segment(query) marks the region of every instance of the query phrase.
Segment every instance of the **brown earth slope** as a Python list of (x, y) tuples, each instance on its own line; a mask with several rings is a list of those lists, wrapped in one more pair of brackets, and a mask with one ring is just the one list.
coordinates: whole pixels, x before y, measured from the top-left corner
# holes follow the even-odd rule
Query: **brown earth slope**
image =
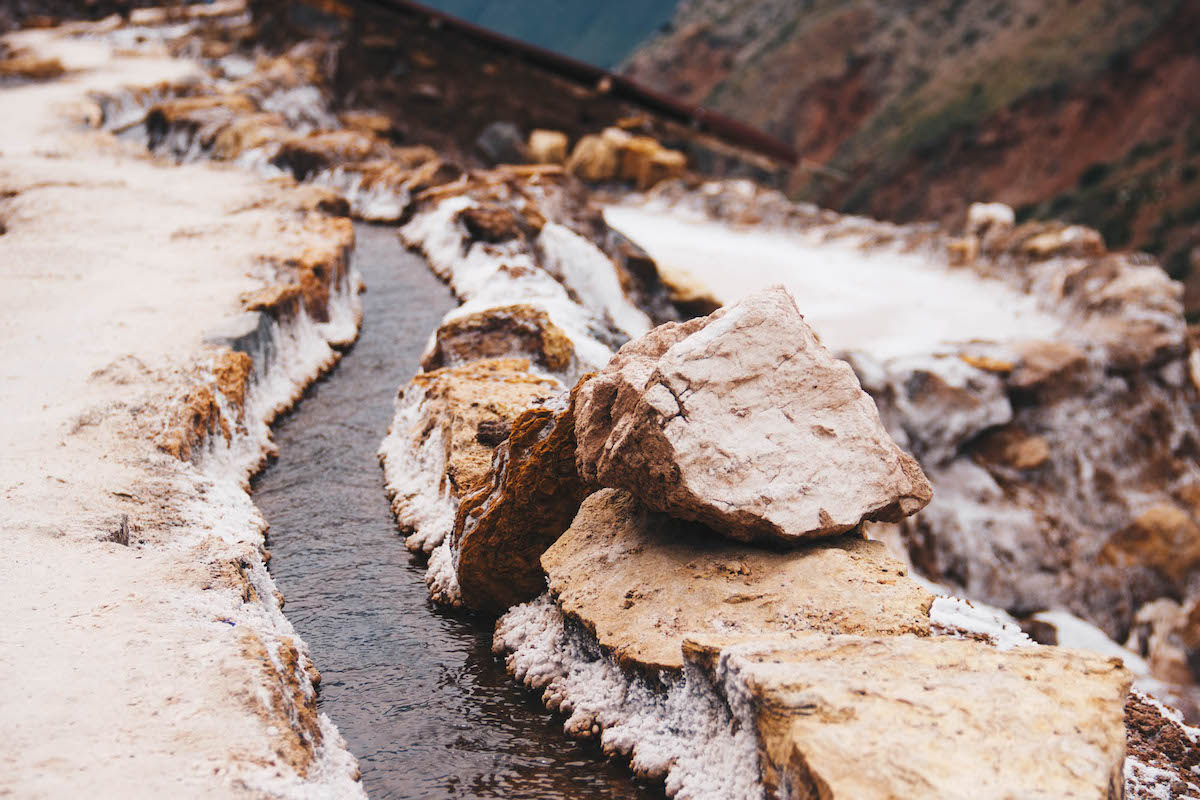
[(794, 143), (803, 160), (789, 182), (793, 195), (842, 210), (904, 221), (933, 218), (954, 222), (972, 200), (1002, 200), (1032, 217), (1057, 216), (1100, 228), (1110, 246), (1146, 249), (1159, 255), (1174, 277), (1191, 276), (1188, 309), (1200, 311), (1200, 273), (1190, 255), (1200, 243), (1200, 4), (1194, 0), (1152, 3), (1089, 0), (999, 3), (989, 0), (947, 0), (910, 7), (865, 0), (812, 1), (684, 0), (669, 31), (643, 46), (626, 64), (626, 73), (654, 88), (732, 115)]

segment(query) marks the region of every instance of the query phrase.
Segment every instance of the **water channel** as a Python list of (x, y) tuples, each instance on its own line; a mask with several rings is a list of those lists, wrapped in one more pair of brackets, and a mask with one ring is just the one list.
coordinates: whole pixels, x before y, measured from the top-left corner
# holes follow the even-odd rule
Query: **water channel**
[(421, 562), (406, 551), (387, 504), (375, 453), (391, 418), (394, 392), (418, 370), (419, 355), (430, 333), (456, 301), (420, 258), (403, 250), (391, 227), (359, 226), (355, 263), (370, 288), (364, 297), (365, 322), (358, 342), (329, 377), (312, 387), (295, 411), (276, 426), (279, 457), (254, 483), (254, 499), (270, 523), (271, 572), (287, 600), (286, 613), (308, 645), (323, 677), (319, 707), (337, 724), (360, 763), (365, 787), (372, 798), (495, 798), (540, 800), (661, 797), (661, 792), (638, 784), (624, 765), (606, 761), (596, 745), (569, 741), (562, 732), (562, 720), (544, 711), (535, 695), (514, 683), (490, 651), (492, 619), (439, 610), (428, 601)]

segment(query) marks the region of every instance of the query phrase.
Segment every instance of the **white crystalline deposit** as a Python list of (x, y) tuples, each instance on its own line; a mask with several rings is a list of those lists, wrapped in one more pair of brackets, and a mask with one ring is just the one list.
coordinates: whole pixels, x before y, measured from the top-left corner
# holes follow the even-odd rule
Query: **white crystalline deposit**
[(605, 208), (607, 222), (639, 243), (657, 262), (690, 274), (727, 304), (780, 282), (796, 297), (807, 323), (816, 331), (825, 346), (837, 352), (861, 351), (881, 360), (899, 356), (937, 352), (949, 344), (977, 340), (1004, 341), (1016, 339), (1049, 338), (1062, 327), (1062, 321), (1038, 308), (1035, 298), (1018, 292), (998, 280), (987, 280), (969, 271), (949, 269), (924, 256), (884, 250), (863, 251), (854, 241), (827, 241), (816, 234), (764, 229), (740, 230), (708, 220), (691, 219), (677, 213), (629, 206), (610, 206)]
[(1001, 610), (975, 604), (956, 597), (940, 596), (935, 598), (930, 611), (930, 620), (936, 633), (964, 638), (984, 637), (1001, 650), (1037, 646), (1010, 617)]
[[(463, 305), (446, 315), (446, 322), (495, 307), (526, 303), (542, 310), (572, 339), (577, 355), (586, 369), (597, 369), (606, 363), (620, 342), (606, 321), (626, 323), (629, 331), (642, 332), (649, 327), (649, 320), (621, 294), (622, 303), (607, 295), (598, 315), (571, 298), (566, 285), (537, 265), (527, 247), (515, 241), (496, 244), (468, 243), (466, 231), (458, 221), (458, 214), (475, 204), (469, 197), (452, 197), (416, 215), (400, 232), (407, 245), (421, 249), (436, 274), (449, 284)], [(604, 286), (611, 282), (607, 278), (591, 277), (585, 282), (580, 273), (588, 270), (607, 271), (615, 284), (617, 278), (611, 261), (593, 245), (565, 228), (555, 233), (553, 223), (545, 225), (553, 232), (538, 239), (547, 260), (585, 289), (577, 296), (588, 299), (587, 281)], [(586, 262), (579, 266), (575, 262), (581, 253)], [(626, 332), (625, 336), (641, 334)]]
[(446, 449), (442, 427), (434, 426), (418, 444), (414, 444), (414, 433), (426, 420), (421, 406), (426, 400), (424, 387), (414, 384), (408, 386), (398, 399), (392, 423), (379, 451), (386, 486), (398, 524), (412, 531), (406, 542), (410, 550), (429, 553), (440, 544), (453, 527), (458, 502), (444, 482)]
[(569, 624), (549, 595), (513, 608), (497, 623), (493, 650), (505, 654), (510, 673), (531, 688), (542, 690), (545, 705), (566, 714), (565, 732), (576, 737), (598, 736), (606, 754), (627, 756), (636, 774), (664, 780), (667, 796), (696, 800), (758, 800), (763, 797), (757, 744), (752, 726), (738, 719), (697, 668), (687, 666), (681, 675), (665, 674), (656, 682), (624, 672), (580, 630)]

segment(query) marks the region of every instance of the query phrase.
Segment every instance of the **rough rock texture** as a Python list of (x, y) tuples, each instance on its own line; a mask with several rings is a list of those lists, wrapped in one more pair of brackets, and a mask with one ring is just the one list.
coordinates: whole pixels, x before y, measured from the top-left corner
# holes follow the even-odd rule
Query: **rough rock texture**
[(691, 638), (684, 646), (689, 659), (707, 670), (735, 708), (740, 708), (758, 732), (767, 792), (773, 796), (866, 800), (900, 798), (1091, 798), (1113, 800), (1123, 796), (1125, 740), (1122, 718), (1130, 677), (1117, 660), (1056, 648), (1021, 648), (1004, 652), (971, 640), (861, 637), (806, 633), (732, 642), (723, 635)]
[(851, 535), (782, 552), (731, 542), (694, 524), (647, 511), (630, 493), (606, 488), (586, 498), (571, 526), (541, 558), (551, 591), (565, 614), (583, 624), (619, 664), (649, 669), (680, 669), (684, 664), (680, 645), (687, 635), (711, 633), (745, 636), (774, 632), (814, 630), (828, 633), (876, 635), (928, 634), (931, 596), (907, 576), (904, 566), (889, 556), (883, 544)]
[(471, 314), (450, 317), (438, 329), (431, 347), (423, 357), (421, 366), (427, 371), (477, 360), (509, 356), (527, 357), (539, 367), (555, 373), (569, 371), (576, 361), (573, 343), (563, 330), (553, 323), (544, 310), (526, 304), (490, 308)]
[(1154, 800), (1200, 796), (1200, 745), (1197, 741), (1198, 731), (1183, 724), (1175, 714), (1140, 692), (1134, 691), (1126, 699), (1125, 716), (1127, 737), (1126, 786), (1126, 800)]
[(409, 537), (409, 549), (432, 550), (451, 528), (458, 498), (480, 485), (488, 474), (496, 439), (491, 435), (498, 425), (508, 425), (531, 404), (562, 392), (558, 381), (532, 374), (526, 359), (490, 359), (418, 374), (397, 399), (397, 411), (381, 450), (392, 508), (400, 525), (415, 535)]
[(884, 429), (873, 401), (863, 392), (849, 365), (833, 358), (816, 339), (785, 290), (777, 288), (749, 297), (702, 320), (663, 326), (621, 348), (614, 360), (581, 390), (576, 423), (580, 475), (593, 482), (634, 492), (651, 508), (705, 524), (733, 538), (791, 541), (846, 533), (866, 519), (896, 521), (928, 504), (932, 490), (915, 461), (898, 448)]
[(571, 524), (588, 490), (576, 473), (575, 457), (574, 404), (578, 386), (562, 408), (539, 408), (527, 410), (514, 420), (507, 440), (497, 448), (488, 482), (461, 501), (450, 541), (463, 605), (500, 614), (515, 604), (533, 599), (545, 590), (546, 581), (538, 559)]

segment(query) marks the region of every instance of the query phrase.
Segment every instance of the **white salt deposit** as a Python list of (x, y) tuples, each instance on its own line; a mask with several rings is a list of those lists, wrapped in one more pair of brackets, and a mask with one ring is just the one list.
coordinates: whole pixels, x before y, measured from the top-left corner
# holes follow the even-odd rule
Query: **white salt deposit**
[(681, 674), (665, 674), (656, 682), (623, 671), (581, 629), (568, 623), (548, 593), (531, 602), (513, 608), (497, 622), (493, 650), (506, 655), (507, 668), (516, 679), (542, 692), (546, 707), (567, 714), (564, 731), (581, 739), (598, 735), (605, 754), (627, 757), (637, 775), (664, 780), (667, 796), (692, 800), (762, 800), (763, 791), (757, 741), (748, 713), (735, 713), (698, 669), (688, 664)]
[(985, 279), (968, 270), (950, 268), (921, 255), (881, 250), (865, 251), (849, 240), (822, 241), (818, 235), (778, 230), (738, 229), (709, 221), (701, 221), (665, 211), (625, 206), (608, 206), (604, 213), (609, 224), (629, 236), (668, 269), (688, 273), (726, 304), (780, 282), (791, 291), (802, 313), (827, 347), (837, 352), (860, 350), (880, 359), (935, 352), (949, 344), (975, 340), (1002, 341), (1051, 337), (1063, 324), (1058, 318), (1037, 308), (1035, 300), (996, 280)]
[(405, 543), (410, 550), (431, 553), (452, 530), (458, 502), (444, 481), (446, 448), (441, 426), (434, 426), (427, 436), (419, 440), (418, 433), (425, 425), (426, 413), (422, 407), (427, 395), (422, 386), (411, 383), (397, 399), (395, 415), (379, 451), (385, 480), (393, 511), (401, 527), (412, 531)]
[(951, 596), (937, 596), (934, 601), (929, 614), (934, 632), (959, 638), (971, 638), (984, 637), (1002, 651), (1020, 647), (1037, 646), (1006, 613), (1000, 610)]

